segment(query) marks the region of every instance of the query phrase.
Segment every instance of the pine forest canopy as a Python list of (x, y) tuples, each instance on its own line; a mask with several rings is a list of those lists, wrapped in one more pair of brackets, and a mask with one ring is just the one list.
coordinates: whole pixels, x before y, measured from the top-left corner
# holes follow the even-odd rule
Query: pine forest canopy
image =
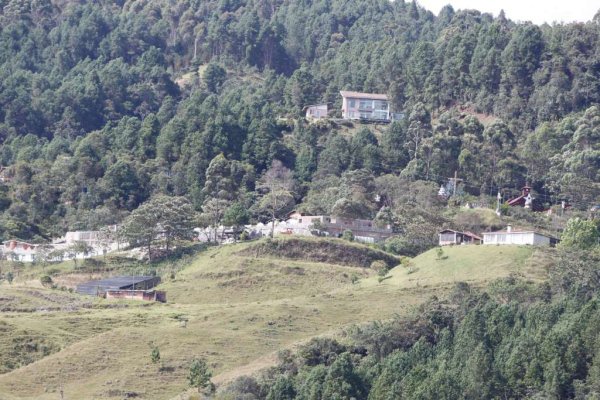
[[(250, 210), (254, 219), (267, 218), (261, 207), (260, 178), (276, 159), (293, 173), (295, 201), (311, 212), (330, 212), (337, 201), (355, 202), (360, 213), (374, 217), (378, 209), (363, 196), (371, 186), (393, 178), (442, 182), (450, 171), (458, 170), (470, 194), (493, 194), (501, 188), (517, 189), (528, 181), (539, 193), (568, 200), (577, 208), (586, 209), (600, 200), (600, 12), (588, 23), (536, 26), (470, 10), (456, 12), (448, 5), (436, 16), (413, 2), (377, 0), (302, 0), (136, 1), (0, 0), (0, 164), (5, 167), (0, 188), (0, 232), (3, 237), (45, 238), (68, 229), (91, 228), (117, 222), (152, 196), (162, 194), (187, 197), (198, 211), (213, 199)], [(407, 118), (385, 127), (379, 136), (366, 127), (344, 136), (328, 125), (309, 125), (298, 119), (307, 104), (330, 103), (336, 111), (341, 107), (340, 89), (387, 94), (395, 110), (403, 110)]]

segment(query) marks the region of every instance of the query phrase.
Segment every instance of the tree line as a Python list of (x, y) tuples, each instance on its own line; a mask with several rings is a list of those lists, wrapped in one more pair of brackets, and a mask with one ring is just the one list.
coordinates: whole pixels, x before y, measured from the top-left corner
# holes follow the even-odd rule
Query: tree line
[[(133, 3), (125, 2), (52, 2), (48, 0), (3, 0), (0, 5), (0, 164), (7, 167), (0, 190), (0, 232), (3, 237), (43, 240), (69, 229), (88, 229), (119, 222), (151, 197), (162, 194), (187, 197), (195, 210), (214, 214), (233, 205), (248, 210), (251, 220), (268, 220), (260, 205), (263, 176), (276, 160), (291, 172), (293, 201), (309, 211), (338, 212), (348, 215), (375, 217), (382, 205), (365, 195), (375, 180), (444, 181), (450, 171), (458, 170), (465, 182), (465, 190), (473, 196), (513, 190), (528, 182), (547, 200), (568, 199), (576, 208), (585, 209), (598, 200), (600, 58), (600, 22), (597, 15), (587, 23), (537, 26), (470, 10), (456, 11), (447, 6), (436, 16), (409, 1), (325, 0), (316, 1), (238, 0)], [(395, 110), (404, 111), (406, 118), (379, 131), (356, 128), (352, 136), (341, 134), (343, 127), (330, 124), (310, 125), (298, 119), (307, 103), (327, 102), (339, 110), (341, 89), (387, 93)], [(372, 176), (359, 184), (348, 183), (357, 176)]]

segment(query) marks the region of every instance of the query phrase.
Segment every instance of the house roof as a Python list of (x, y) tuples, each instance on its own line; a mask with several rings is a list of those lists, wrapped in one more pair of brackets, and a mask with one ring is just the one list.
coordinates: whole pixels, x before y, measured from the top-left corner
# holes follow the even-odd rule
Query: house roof
[(553, 237), (539, 232), (533, 231), (520, 231), (512, 229), (510, 232), (506, 230), (497, 231), (493, 232), (484, 232), (483, 235), (487, 235), (506, 234), (515, 234), (532, 233), (550, 238), (552, 238)]
[(478, 240), (482, 240), (483, 239), (479, 236), (469, 231), (466, 231), (462, 233), (464, 234)]
[(318, 104), (312, 104), (304, 106), (304, 109), (309, 109), (307, 108), (313, 107), (328, 106), (328, 103), (320, 103)]
[(19, 240), (15, 239), (10, 239), (12, 240), (8, 240), (1, 242), (4, 244), (8, 244), (14, 242), (16, 243), (28, 245), (33, 247), (38, 245), (34, 244)]
[(76, 291), (81, 294), (95, 295), (97, 291), (105, 291), (111, 289), (119, 289), (128, 288), (134, 285), (139, 285), (142, 283), (147, 283), (147, 288), (153, 287), (160, 282), (160, 278), (152, 276), (117, 276), (100, 280), (96, 280), (90, 281), (77, 285)]
[(463, 235), (471, 237), (478, 240), (482, 240), (482, 238), (475, 234), (469, 231), (465, 231), (463, 232), (450, 229), (446, 229), (441, 231), (438, 233), (451, 232), (458, 233)]
[(340, 91), (340, 93), (342, 97), (351, 98), (366, 99), (383, 100), (388, 100), (388, 98), (386, 94), (382, 94), (366, 93), (351, 91)]

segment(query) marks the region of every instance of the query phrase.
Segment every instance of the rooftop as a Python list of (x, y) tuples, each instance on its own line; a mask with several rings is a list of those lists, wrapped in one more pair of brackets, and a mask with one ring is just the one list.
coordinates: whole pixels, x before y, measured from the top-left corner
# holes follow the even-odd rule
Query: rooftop
[(25, 244), (31, 246), (37, 246), (37, 244), (34, 244), (17, 239), (11, 239), (1, 242), (4, 244), (9, 244), (13, 242), (18, 243)]
[(116, 276), (100, 280), (96, 280), (90, 281), (77, 285), (77, 292), (81, 294), (96, 295), (98, 291), (102, 292), (107, 290), (126, 289), (135, 287), (139, 290), (140, 286), (144, 286), (144, 289), (149, 289), (157, 285), (160, 281), (160, 277), (150, 276)]
[(340, 91), (340, 93), (342, 97), (351, 98), (366, 99), (383, 100), (388, 100), (388, 98), (386, 94), (382, 94), (366, 93), (351, 91)]
[(445, 229), (441, 231), (438, 233), (451, 232), (452, 232), (460, 234), (471, 237), (475, 239), (482, 240), (482, 238), (474, 233), (469, 231), (459, 231), (451, 229)]
[(535, 231), (532, 230), (524, 231), (512, 229), (511, 231), (505, 230), (498, 231), (492, 232), (484, 232), (481, 234), (516, 234), (529, 233), (533, 233), (544, 236), (551, 237), (551, 236)]

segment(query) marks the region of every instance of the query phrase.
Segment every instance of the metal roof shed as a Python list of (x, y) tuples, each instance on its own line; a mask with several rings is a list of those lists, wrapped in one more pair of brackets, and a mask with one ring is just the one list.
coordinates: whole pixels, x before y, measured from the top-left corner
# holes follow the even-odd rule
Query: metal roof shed
[(95, 296), (103, 294), (108, 290), (145, 290), (153, 288), (160, 283), (160, 277), (152, 276), (118, 276), (99, 280), (90, 281), (77, 285), (76, 292), (81, 294)]

